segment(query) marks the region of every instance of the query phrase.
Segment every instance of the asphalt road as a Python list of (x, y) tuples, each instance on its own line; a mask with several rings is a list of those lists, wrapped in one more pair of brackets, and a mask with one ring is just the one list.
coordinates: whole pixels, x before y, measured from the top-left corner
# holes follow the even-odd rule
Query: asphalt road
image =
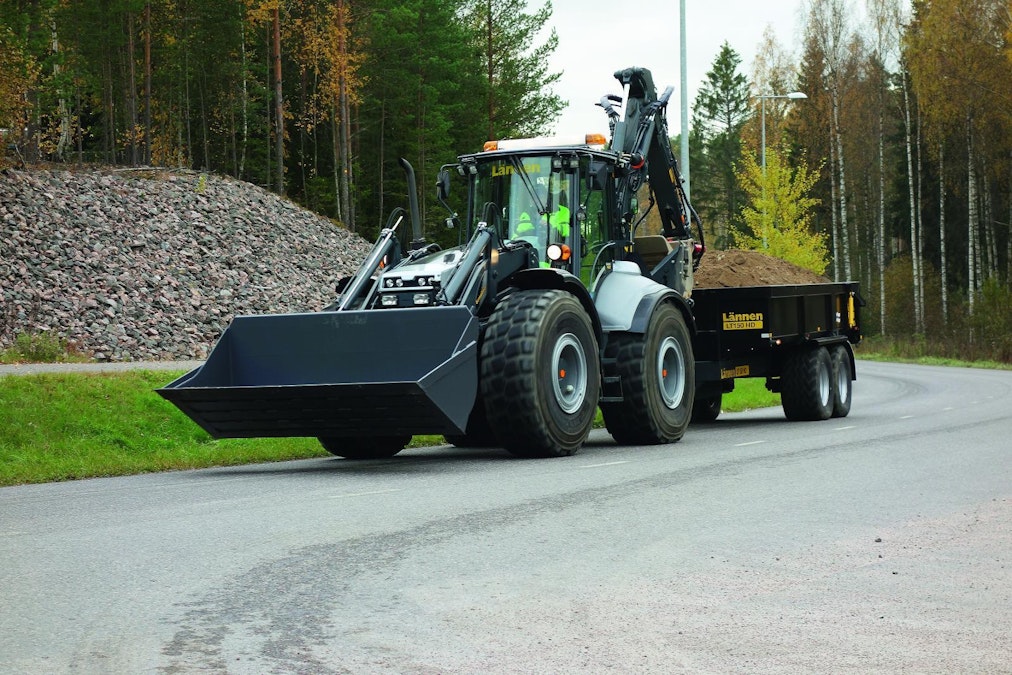
[(519, 461), (502, 452), (436, 448), (408, 451), (390, 460), (359, 462), (331, 459), (0, 489), (0, 671), (7, 673), (280, 673), (843, 672), (1012, 673), (1012, 373), (860, 362), (850, 418), (817, 423), (786, 423), (779, 409), (724, 415), (714, 425), (693, 427), (678, 445), (642, 448), (617, 447), (600, 431), (575, 458)]

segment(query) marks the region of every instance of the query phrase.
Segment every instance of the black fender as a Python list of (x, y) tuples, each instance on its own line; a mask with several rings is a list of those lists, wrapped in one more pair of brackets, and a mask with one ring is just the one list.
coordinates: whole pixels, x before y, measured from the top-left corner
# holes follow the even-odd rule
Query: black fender
[(566, 291), (576, 297), (587, 312), (591, 320), (598, 344), (602, 343), (604, 332), (603, 325), (596, 306), (588, 290), (578, 277), (564, 270), (548, 268), (531, 268), (516, 272), (505, 281), (503, 292), (509, 292), (509, 289), (525, 290), (546, 289), (557, 289)]

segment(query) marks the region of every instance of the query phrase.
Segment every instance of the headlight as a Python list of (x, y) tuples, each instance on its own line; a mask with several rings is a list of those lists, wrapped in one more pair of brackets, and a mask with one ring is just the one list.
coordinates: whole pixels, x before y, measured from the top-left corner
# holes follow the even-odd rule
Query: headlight
[(395, 294), (386, 294), (381, 296), (381, 302), (382, 306), (398, 306), (398, 296)]
[(414, 305), (429, 305), (431, 300), (429, 293), (414, 293), (413, 296), (413, 301)]

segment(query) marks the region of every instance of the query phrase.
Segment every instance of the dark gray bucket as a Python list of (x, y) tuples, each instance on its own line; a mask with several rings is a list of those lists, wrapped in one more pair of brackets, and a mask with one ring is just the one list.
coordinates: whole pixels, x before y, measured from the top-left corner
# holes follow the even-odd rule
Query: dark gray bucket
[(412, 434), (463, 434), (477, 393), (478, 321), (465, 306), (235, 317), (203, 365), (156, 391), (215, 437), (337, 437)]

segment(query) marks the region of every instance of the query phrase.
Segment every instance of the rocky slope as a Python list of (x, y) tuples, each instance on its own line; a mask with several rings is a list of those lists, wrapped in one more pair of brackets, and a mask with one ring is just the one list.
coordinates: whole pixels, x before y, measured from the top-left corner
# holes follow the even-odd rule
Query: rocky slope
[(369, 242), (304, 209), (250, 184), (204, 174), (155, 171), (7, 171), (0, 173), (0, 347), (9, 347), (18, 334), (48, 332), (69, 340), (76, 349), (99, 360), (202, 359), (234, 315), (318, 310), (333, 299), (336, 278), (352, 273), (371, 247)]

